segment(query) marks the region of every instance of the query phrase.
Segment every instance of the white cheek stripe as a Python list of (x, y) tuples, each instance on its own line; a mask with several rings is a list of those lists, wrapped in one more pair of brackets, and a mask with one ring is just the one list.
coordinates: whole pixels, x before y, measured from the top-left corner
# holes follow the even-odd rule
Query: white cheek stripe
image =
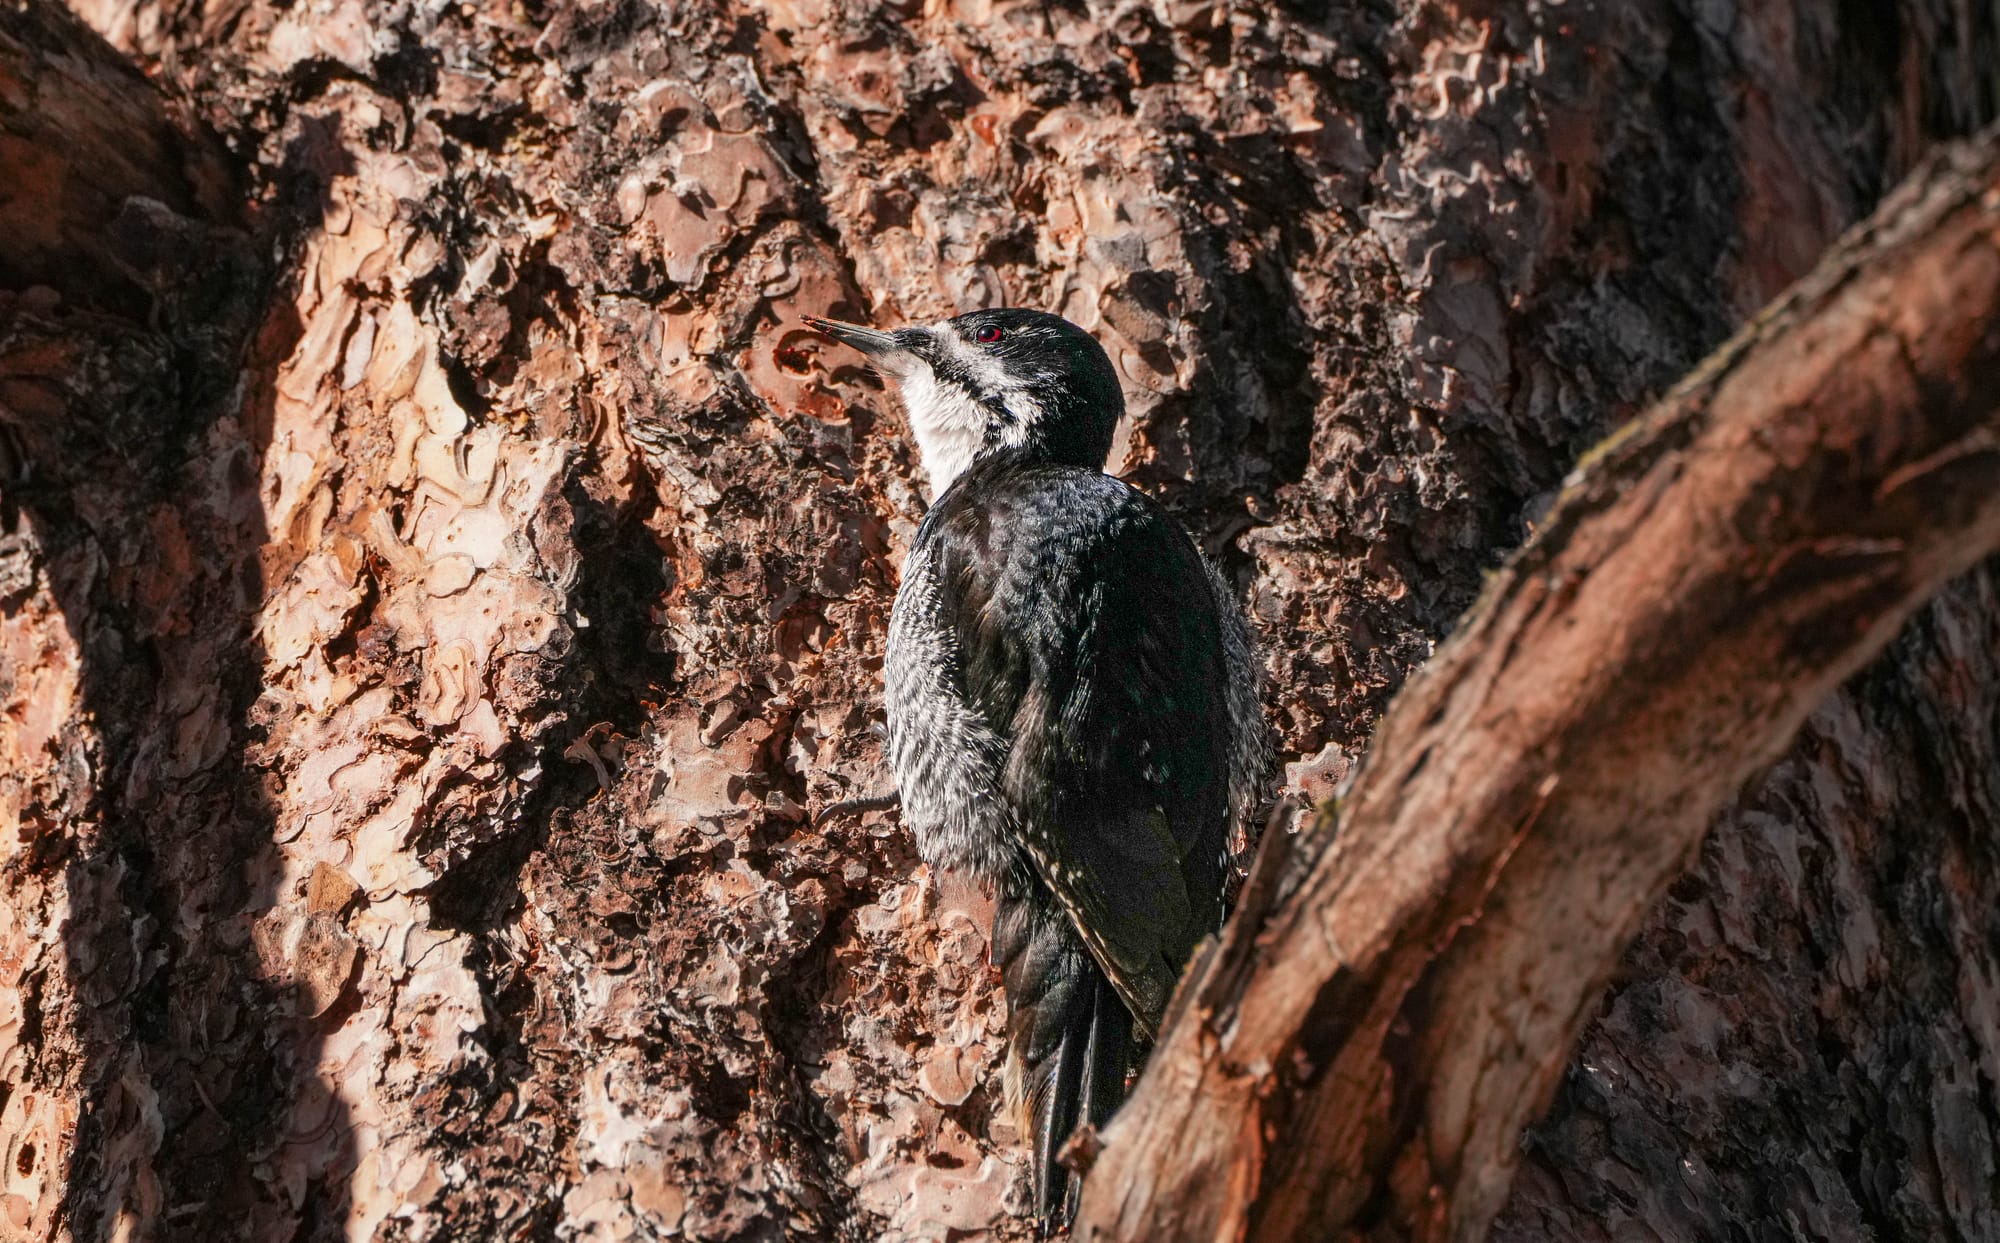
[[(958, 385), (939, 381), (930, 367), (916, 361), (901, 378), (900, 391), (930, 486), (930, 499), (935, 500), (976, 459), (985, 446), (991, 412)], [(1003, 429), (998, 441), (1002, 447), (1017, 447), (1027, 441), (1027, 429), (1045, 413), (1021, 380), (1008, 374), (997, 357), (960, 337), (947, 322), (931, 326), (928, 331), (985, 392), (996, 394), (1015, 419), (1012, 425)]]
[(956, 385), (940, 383), (928, 366), (918, 364), (903, 380), (899, 389), (929, 482), (929, 499), (934, 501), (973, 461), (983, 446), (987, 412)]

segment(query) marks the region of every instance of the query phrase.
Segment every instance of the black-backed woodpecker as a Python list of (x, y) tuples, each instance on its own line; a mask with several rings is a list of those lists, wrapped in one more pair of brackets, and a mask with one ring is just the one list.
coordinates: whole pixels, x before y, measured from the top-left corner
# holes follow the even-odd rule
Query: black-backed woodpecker
[(1125, 403), (1110, 359), (1091, 335), (1055, 314), (999, 308), (890, 332), (815, 318), (810, 326), (862, 352), (899, 389), (934, 497), (906, 561), (890, 624), (885, 674), (890, 756), (906, 817), (927, 863), (972, 874), (995, 887), (993, 952), (1009, 1003), (1007, 1093), (1032, 1137), (1034, 1199), (1045, 1233), (1067, 1226), (1079, 1192), (1058, 1154), (1080, 1120), (1101, 1125), (1118, 1106), (1193, 947), (1222, 924), (1230, 823), (1248, 815), (1264, 773), (1266, 739), (1247, 628), (1231, 593), (1179, 524), (1148, 496), (1102, 471)]

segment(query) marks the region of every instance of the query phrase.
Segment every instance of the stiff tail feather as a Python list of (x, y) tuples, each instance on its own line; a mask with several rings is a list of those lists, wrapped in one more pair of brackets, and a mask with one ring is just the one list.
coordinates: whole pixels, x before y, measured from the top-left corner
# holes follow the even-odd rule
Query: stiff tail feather
[(1044, 1235), (1061, 1232), (1073, 1218), (1081, 1184), (1059, 1160), (1062, 1148), (1080, 1124), (1103, 1125), (1121, 1103), (1134, 1053), (1131, 1016), (1110, 983), (1069, 925), (1067, 916), (1037, 880), (1005, 885), (996, 907), (993, 946), (1009, 1005), (1007, 1095), (1032, 1143), (1035, 1208)]

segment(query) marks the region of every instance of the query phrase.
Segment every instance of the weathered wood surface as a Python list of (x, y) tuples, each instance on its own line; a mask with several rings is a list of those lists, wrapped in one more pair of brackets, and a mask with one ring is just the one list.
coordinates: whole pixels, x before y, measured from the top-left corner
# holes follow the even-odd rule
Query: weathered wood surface
[(1521, 1131), (1546, 1109), (1578, 1036), (1636, 930), (1693, 857), (1715, 814), (1789, 745), (1809, 712), (1885, 647), (1907, 618), (1949, 580), (2000, 548), (2000, 129), (1928, 165), (1807, 279), (1587, 462), (1532, 543), (1498, 573), (1461, 627), (1395, 700), (1350, 790), (1296, 842), (1275, 845), (1297, 862), (1254, 883), (1218, 950), (1186, 984), (1140, 1089), (1106, 1131), (1077, 1229), (1084, 1238), (1305, 1240), (1348, 1236), (1481, 1240), (1512, 1186)]
[[(93, 261), (94, 233), (0, 263), (0, 1227), (30, 1239), (415, 1237), (1013, 1238), (1014, 1138), (995, 1122), (997, 1020), (976, 899), (924, 877), (892, 816), (808, 827), (826, 800), (881, 787), (876, 665), (896, 564), (920, 510), (908, 452), (882, 393), (796, 331), (804, 312), (897, 321), (998, 298), (1065, 310), (1107, 341), (1134, 398), (1122, 465), (1205, 534), (1259, 619), (1292, 780), (1323, 791), (1590, 444), (1636, 413), (1798, 275), (1934, 143), (1994, 115), (1995, 18), (1977, 4), (1182, 5), (581, 3), (458, 5), (89, 0), (75, 6), (169, 101), (142, 101), (102, 48), (20, 39), (60, 14), (39, 0), (6, 8), (0, 114), (9, 168), (81, 163), (143, 244)], [(1655, 917), (1531, 1148), (1502, 1232), (1591, 1239), (1635, 1219), (1679, 1239), (1802, 1222), (1978, 1237), (1994, 1158), (1984, 913), (2000, 890), (1978, 825), (1992, 820), (1993, 586), (1975, 572), (1816, 724)], [(53, 150), (19, 101), (76, 72), (117, 93), (124, 158), (88, 165), (88, 137)], [(97, 228), (35, 197), (60, 181), (9, 175), (0, 212)], [(203, 126), (232, 161), (233, 202), (206, 190)]]

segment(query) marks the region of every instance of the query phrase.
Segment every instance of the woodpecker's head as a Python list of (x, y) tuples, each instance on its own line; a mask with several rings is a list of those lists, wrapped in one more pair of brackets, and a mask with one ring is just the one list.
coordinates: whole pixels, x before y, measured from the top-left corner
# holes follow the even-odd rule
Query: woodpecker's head
[(1059, 316), (1031, 310), (1008, 308), (973, 312), (937, 324), (884, 331), (807, 316), (807, 325), (863, 352), (900, 391), (935, 499), (974, 461), (991, 452), (1021, 448), (1034, 457), (1102, 470), (1124, 407), (1118, 380), (1105, 351), (1089, 334)]

